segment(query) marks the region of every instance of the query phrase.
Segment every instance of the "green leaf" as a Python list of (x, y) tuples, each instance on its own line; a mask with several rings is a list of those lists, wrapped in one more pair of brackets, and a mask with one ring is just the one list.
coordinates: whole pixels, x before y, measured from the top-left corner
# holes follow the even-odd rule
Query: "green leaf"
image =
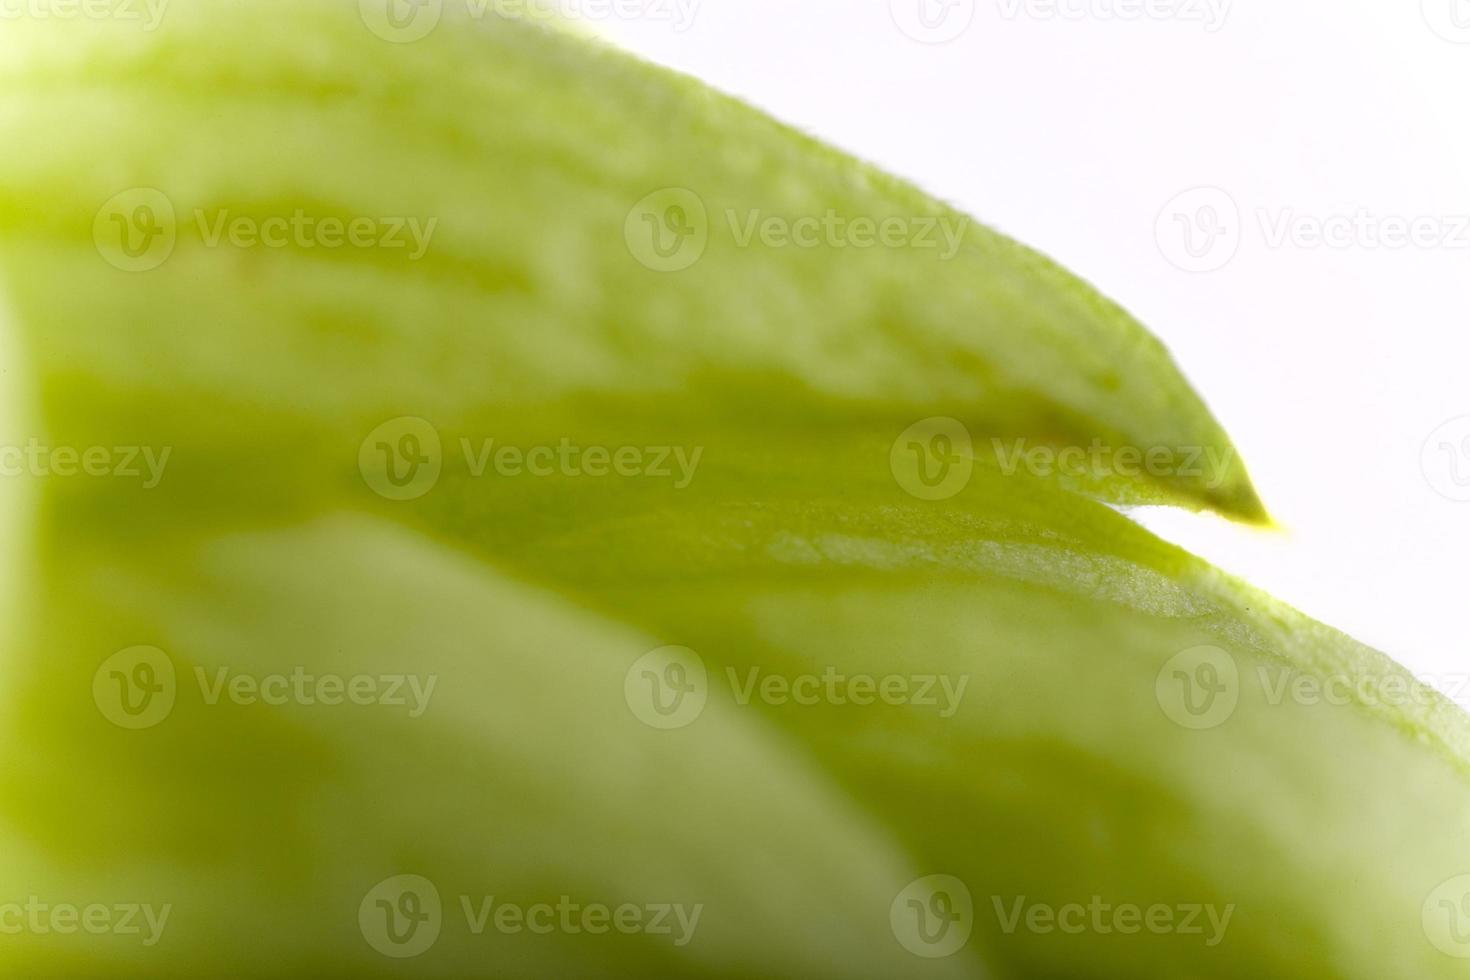
[[(739, 704), (757, 682), (807, 677), (947, 679), (958, 700), (931, 684), (936, 705), (799, 704), (783, 693), (749, 704), (810, 746), (828, 769), (930, 866), (962, 878), (977, 898), (977, 944), (991, 951), (1001, 975), (1021, 977), (1459, 977), (1435, 892), (1470, 865), (1464, 838), (1443, 832), (1470, 813), (1470, 727), (1464, 714), (1388, 659), (1228, 578), (1093, 503), (983, 471), (950, 503), (915, 503), (878, 482), (829, 481), (813, 470), (764, 475), (758, 499), (711, 489), (711, 479), (636, 506), (626, 491), (590, 503), (592, 488), (544, 483), (536, 507), (477, 526), (495, 552), (672, 642), (695, 648), (710, 666), (711, 699)], [(1220, 933), (1121, 936), (1089, 928), (1080, 935), (1006, 928), (998, 908), (1088, 906), (1095, 898), (1110, 907), (1205, 907), (1233, 915)], [(416, 506), (429, 526), (442, 531), (485, 493), (467, 484)], [(1200, 684), (1223, 684), (1217, 698), (1196, 705)]]
[[(1343, 977), (1403, 980), (1463, 976), (1449, 924), (1470, 853), (1454, 828), (1470, 813), (1467, 719), (1380, 655), (1267, 599), (1152, 537), (1099, 502), (1171, 501), (1258, 520), (1262, 513), (1230, 444), (1159, 346), (1118, 308), (1032, 252), (970, 222), (952, 258), (921, 247), (803, 247), (736, 239), (754, 216), (962, 221), (952, 209), (701, 87), (560, 31), (497, 16), (445, 21), (419, 41), (390, 44), (349, 5), (200, 0), (148, 35), (121, 23), (21, 22), (0, 36), (1, 443), (41, 454), (0, 483), (5, 611), (0, 707), (11, 763), (0, 776), (0, 852), (10, 893), (59, 902), (171, 906), (164, 939), (23, 932), (0, 945), (0, 964), (23, 976), (648, 976)], [(469, 930), (459, 897), (517, 902), (704, 904), (695, 938)], [(303, 220), (438, 221), (426, 250), (326, 247), (315, 231), (275, 249), (207, 239), (299, 214)], [(1012, 911), (1094, 903), (1229, 912), (1229, 923), (1134, 933), (1005, 925)], [(374, 944), (381, 881), (422, 875), (446, 901), (439, 940), (410, 959), (383, 956)], [(250, 680), (436, 677), (425, 711), (288, 696), (261, 704)], [(661, 727), (635, 694), (662, 677), (666, 647), (705, 670), (694, 717)], [(1165, 451), (1159, 471), (1137, 478), (1106, 465), (1061, 475), (1014, 459), (1019, 447), (1085, 450)], [(955, 909), (920, 888), (940, 874), (972, 899), (953, 955), (932, 958), (911, 917)], [(781, 691), (832, 676), (934, 684), (896, 703), (853, 704), (851, 684), (804, 704)], [(164, 701), (121, 702), (172, 672), (175, 692)], [(1194, 452), (1216, 461), (1209, 473), (1182, 472)]]
[[(928, 417), (952, 417), (967, 425), (983, 458), (996, 443), (1160, 452), (1153, 474), (1138, 478), (1093, 465), (1074, 479), (1109, 500), (1183, 503), (1257, 521), (1264, 515), (1230, 442), (1158, 342), (1117, 306), (1046, 259), (919, 191), (698, 84), (564, 32), (461, 9), (418, 42), (394, 44), (373, 33), (352, 3), (206, 2), (174, 10), (153, 35), (126, 24), (23, 23), (0, 39), (0, 229), (11, 288), (53, 414), (85, 401), (98, 417), (150, 409), (170, 418), (181, 387), (232, 410), (189, 421), (199, 442), (213, 446), (244, 411), (287, 429), (359, 434), (407, 410), (443, 422), (493, 408), (506, 440), (548, 425), (572, 436), (604, 422), (674, 417), (753, 429), (810, 424), (839, 444), (856, 425), (903, 429)], [(234, 221), (256, 228), (301, 215), (304, 220), (376, 221), (373, 247), (326, 247), (316, 231), (280, 233), (286, 247), (231, 245)], [(1200, 473), (1185, 463), (1207, 450), (1220, 465)], [(141, 256), (123, 252), (123, 231)]]
[[(46, 670), (14, 669), (3, 802), (10, 901), (144, 903), (172, 909), (156, 945), (128, 936), (7, 935), (0, 961), (14, 975), (50, 975), (195, 977), (210, 964), (252, 963), (267, 936), (273, 960), (290, 976), (893, 976), (912, 963), (888, 932), (889, 903), (915, 876), (904, 851), (793, 743), (756, 714), (713, 703), (687, 732), (663, 731), (642, 722), (624, 697), (625, 674), (655, 644), (394, 525), (342, 516), (280, 531), (158, 542), (146, 557), (60, 526), (48, 528)], [(173, 704), (158, 721), (133, 731), (115, 724), (121, 700), (90, 697), (98, 652), (131, 648), (152, 645), (159, 676), (174, 678)], [(390, 960), (382, 919), (359, 924), (358, 905), (381, 881), (419, 875), (439, 892), (438, 938), (412, 959)], [(419, 692), (398, 691), (407, 704), (330, 704), (316, 681), (283, 704), (248, 703), (228, 693), (239, 678), (294, 677), (416, 678)], [(487, 899), (524, 906), (573, 903), (575, 930), (501, 932), (485, 915)], [(592, 934), (582, 927), (581, 908), (679, 907), (660, 932)], [(927, 976), (973, 976), (974, 951), (939, 963)]]

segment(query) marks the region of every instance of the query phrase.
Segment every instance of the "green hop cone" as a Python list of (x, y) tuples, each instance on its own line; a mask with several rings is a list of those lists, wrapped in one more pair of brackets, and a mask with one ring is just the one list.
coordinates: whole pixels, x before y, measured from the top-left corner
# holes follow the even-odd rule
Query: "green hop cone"
[(0, 533), (5, 623), (0, 705), (8, 762), (0, 773), (0, 967), (23, 977), (528, 977), (1452, 978), (1470, 976), (1470, 793), (1465, 716), (1385, 659), (1149, 536), (1107, 504), (1172, 503), (1259, 522), (1265, 516), (1229, 440), (1155, 340), (1119, 308), (1047, 260), (923, 194), (682, 78), (649, 67), (511, 6), (192, 0), (147, 29), (125, 17), (13, 22), (0, 35)]

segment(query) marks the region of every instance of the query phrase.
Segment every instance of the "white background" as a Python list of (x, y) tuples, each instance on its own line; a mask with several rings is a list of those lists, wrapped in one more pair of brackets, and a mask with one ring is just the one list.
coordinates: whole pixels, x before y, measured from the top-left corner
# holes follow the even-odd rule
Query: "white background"
[[(1053, 256), (1121, 302), (1163, 338), (1234, 437), (1281, 531), (1251, 531), (1208, 517), (1158, 510), (1135, 513), (1148, 527), (1395, 657), (1446, 688), (1470, 673), (1470, 442), (1470, 423), (1440, 428), (1470, 414), (1470, 228), (1458, 227), (1470, 217), (1470, 0), (1146, 0), (864, 0), (646, 0), (638, 17), (562, 0), (623, 46), (701, 78), (893, 172)], [(1425, 219), (1422, 243), (1387, 249), (1354, 224), (1338, 246), (1276, 240), (1277, 230), (1361, 213), (1380, 236), (1388, 219)], [(1194, 239), (1198, 260), (1184, 250), (1184, 229), (1213, 219), (1220, 236)], [(920, 3), (949, 42), (925, 44), (936, 36), (917, 27)], [(693, 16), (681, 31), (675, 4)], [(1176, 198), (1199, 186), (1217, 191)]]

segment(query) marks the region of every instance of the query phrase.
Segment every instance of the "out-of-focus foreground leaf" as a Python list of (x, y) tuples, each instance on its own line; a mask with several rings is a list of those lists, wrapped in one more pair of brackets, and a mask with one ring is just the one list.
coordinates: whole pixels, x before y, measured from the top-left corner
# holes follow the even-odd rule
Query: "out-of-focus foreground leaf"
[[(972, 224), (952, 259), (921, 249), (804, 249), (735, 242), (723, 215), (960, 216), (701, 87), (559, 32), (500, 17), (447, 18), (421, 40), (390, 44), (351, 4), (199, 1), (144, 35), (118, 23), (20, 23), (0, 41), (0, 270), (6, 291), (3, 437), (12, 446), (151, 449), (158, 476), (25, 471), (0, 482), (9, 614), (0, 682), (7, 764), (0, 772), (0, 900), (170, 906), (157, 944), (123, 933), (6, 935), (0, 965), (24, 977), (428, 976), (1452, 978), (1467, 975), (1433, 918), (1470, 861), (1459, 827), (1470, 813), (1465, 718), (1382, 657), (1224, 577), (1071, 488), (1119, 501), (1168, 500), (1253, 518), (1260, 510), (1226, 439), (1154, 341), (1113, 306), (1035, 255)], [(428, 249), (209, 246), (194, 213), (263, 221), (300, 210), (315, 217), (438, 219)], [(1214, 474), (1062, 481), (987, 456), (988, 438), (1057, 447), (1091, 444), (1215, 452)], [(489, 896), (502, 903), (675, 905), (700, 918), (686, 933), (473, 928)], [(434, 679), (423, 707), (209, 699), (214, 678), (288, 676), (298, 669), (315, 677)], [(1230, 911), (1225, 929), (1070, 933), (1004, 925), (1016, 904), (1056, 908), (1091, 903)], [(763, 677), (934, 678), (929, 698), (868, 705), (744, 696)], [(691, 198), (647, 195), (689, 190), (705, 213), (703, 254), (648, 252), (637, 231), (691, 218)], [(1402, 699), (1282, 697), (1281, 679), (1402, 686)], [(565, 445), (631, 452), (627, 472), (557, 458)], [(926, 894), (911, 889), (935, 874), (964, 884), (969, 910)], [(691, 697), (690, 717), (661, 716), (653, 703), (669, 679)], [(957, 947), (925, 946), (925, 914), (953, 915)], [(123, 700), (168, 676), (172, 694), (129, 704), (162, 717), (132, 716)], [(402, 943), (387, 933), (417, 913), (430, 917)]]
[[(806, 138), (701, 85), (557, 31), (461, 10), (420, 41), (393, 45), (368, 28), (353, 3), (199, 2), (174, 8), (155, 34), (69, 22), (22, 23), (0, 41), (0, 114), (7, 151), (0, 165), (0, 232), (12, 246), (8, 267), (37, 359), (69, 366), (42, 393), (55, 403), (101, 406), (116, 392), (119, 412), (171, 411), (179, 378), (231, 411), (178, 423), (179, 432), (211, 447), (224, 423), (247, 417), (273, 441), (312, 432), (351, 436), (408, 406), (440, 423), (494, 407), (502, 440), (527, 437), (543, 426), (575, 437), (595, 420), (718, 420), (754, 430), (802, 425), (830, 445), (861, 424), (900, 429), (924, 417), (951, 416), (972, 427), (982, 456), (999, 440), (1159, 451), (1174, 458), (1149, 480), (1105, 479), (1094, 489), (1112, 498), (1174, 501), (1259, 519), (1260, 506), (1231, 444), (1157, 341), (1117, 307), (1050, 262), (910, 187)], [(379, 248), (301, 246), (237, 248), (214, 236), (239, 219), (257, 224), (300, 211), (313, 220), (369, 218), (383, 229)], [(825, 217), (900, 224), (898, 246), (846, 247), (852, 230), (821, 233), (816, 248), (746, 237), (752, 222)], [(95, 330), (96, 304), (105, 296), (111, 330)], [(1184, 465), (1207, 451), (1217, 463), (1208, 469)]]

